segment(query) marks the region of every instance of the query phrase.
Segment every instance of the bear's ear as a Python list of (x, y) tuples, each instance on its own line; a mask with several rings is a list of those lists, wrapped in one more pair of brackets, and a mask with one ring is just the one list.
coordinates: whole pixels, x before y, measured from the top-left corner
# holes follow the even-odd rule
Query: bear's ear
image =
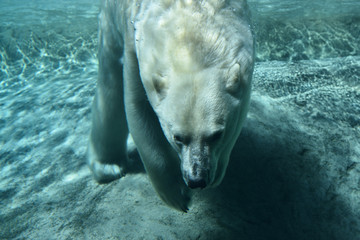
[(239, 63), (235, 63), (229, 70), (227, 76), (226, 85), (226, 89), (230, 94), (235, 95), (239, 95), (237, 94), (241, 92), (242, 79), (241, 72), (241, 67)]
[(166, 79), (163, 75), (159, 74), (154, 74), (152, 80), (153, 87), (157, 94), (161, 100), (165, 98), (168, 87), (168, 83)]

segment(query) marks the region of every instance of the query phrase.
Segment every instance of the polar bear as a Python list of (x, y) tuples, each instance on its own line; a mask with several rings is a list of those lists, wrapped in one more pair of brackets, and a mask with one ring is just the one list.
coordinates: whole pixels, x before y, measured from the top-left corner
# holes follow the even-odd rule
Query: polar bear
[(147, 173), (155, 189), (162, 200), (175, 209), (187, 211), (190, 198), (190, 189), (219, 186), (224, 176), (232, 149), (238, 137), (248, 110), (254, 61), (254, 42), (246, 0), (103, 0), (99, 21), (99, 73), (97, 87), (92, 109), (92, 128), (88, 150), (88, 164), (96, 180), (101, 183), (108, 182), (121, 177), (126, 173), (128, 165), (127, 151), (135, 145)]

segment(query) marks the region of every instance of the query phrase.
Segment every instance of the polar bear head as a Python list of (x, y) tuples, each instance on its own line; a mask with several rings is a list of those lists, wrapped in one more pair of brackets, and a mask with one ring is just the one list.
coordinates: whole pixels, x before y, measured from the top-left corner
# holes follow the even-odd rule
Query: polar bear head
[[(239, 17), (232, 11), (225, 17), (210, 15), (209, 11), (202, 13), (190, 8), (180, 8), (162, 14), (155, 12), (136, 25), (136, 50), (138, 58), (141, 78), (150, 103), (158, 117), (165, 136), (168, 141), (178, 154), (183, 178), (187, 185), (191, 188), (215, 186), (220, 183), (225, 173), (231, 151), (239, 135), (244, 120), (246, 116), (249, 102), (253, 67), (253, 39), (249, 24), (245, 21), (238, 21)], [(233, 20), (230, 14), (235, 14)]]

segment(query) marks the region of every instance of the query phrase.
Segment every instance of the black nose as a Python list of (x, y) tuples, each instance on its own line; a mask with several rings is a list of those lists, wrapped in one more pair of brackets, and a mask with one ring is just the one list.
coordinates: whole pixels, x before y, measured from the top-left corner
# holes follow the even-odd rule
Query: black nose
[(205, 180), (203, 179), (189, 179), (187, 182), (188, 187), (193, 189), (198, 188), (205, 188), (207, 184)]

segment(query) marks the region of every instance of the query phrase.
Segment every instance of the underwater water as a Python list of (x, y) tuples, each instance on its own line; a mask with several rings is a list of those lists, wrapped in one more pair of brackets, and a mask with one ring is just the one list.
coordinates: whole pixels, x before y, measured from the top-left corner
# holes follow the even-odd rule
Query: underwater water
[(91, 122), (91, 103), (95, 91), (97, 72), (97, 17), (99, 10), (99, 1), (83, 0), (72, 1), (66, 0), (0, 0), (0, 239), (347, 239), (359, 239), (360, 232), (360, 2), (356, 0), (250, 0), (249, 4), (252, 12), (256, 42), (256, 62), (253, 80), (253, 94), (248, 118), (232, 155), (226, 177), (218, 188), (196, 192), (189, 212), (185, 214), (169, 208), (158, 198), (145, 174), (130, 174), (119, 180), (105, 185), (95, 183), (86, 165), (86, 151)]

